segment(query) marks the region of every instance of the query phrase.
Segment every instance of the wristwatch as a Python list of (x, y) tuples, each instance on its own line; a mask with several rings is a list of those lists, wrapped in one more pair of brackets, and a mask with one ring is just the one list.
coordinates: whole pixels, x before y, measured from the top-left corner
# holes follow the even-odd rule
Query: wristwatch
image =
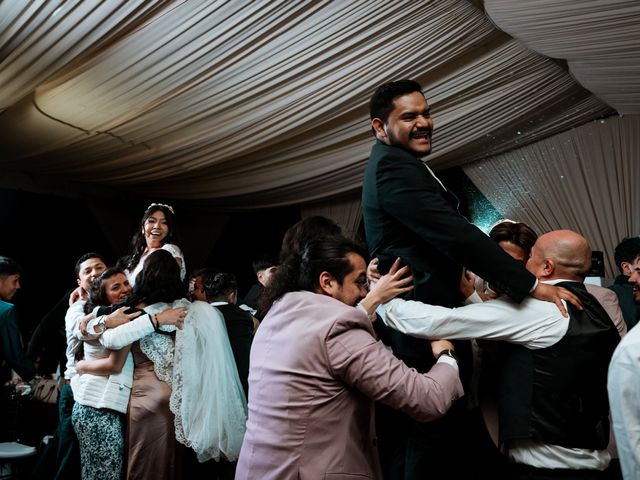
[(450, 349), (445, 349), (438, 353), (436, 360), (440, 358), (441, 356), (445, 355), (451, 358), (452, 358), (458, 362), (458, 358), (454, 350)]
[(106, 331), (108, 328), (108, 327), (105, 323), (105, 315), (101, 316), (97, 323), (97, 324), (101, 329), (102, 332)]

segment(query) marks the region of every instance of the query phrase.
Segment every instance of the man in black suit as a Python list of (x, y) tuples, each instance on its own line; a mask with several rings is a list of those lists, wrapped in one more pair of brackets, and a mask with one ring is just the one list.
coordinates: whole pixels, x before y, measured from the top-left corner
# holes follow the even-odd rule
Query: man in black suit
[(207, 301), (221, 312), (224, 318), (229, 340), (240, 379), (246, 395), (248, 392), (249, 355), (254, 331), (254, 321), (252, 316), (246, 311), (236, 306), (238, 285), (235, 276), (229, 273), (215, 273), (209, 270), (203, 276), (204, 290)]
[[(384, 266), (398, 257), (411, 266), (415, 287), (411, 297), (424, 302), (449, 307), (460, 306), (459, 287), (462, 267), (466, 267), (518, 302), (530, 294), (540, 299), (554, 301), (566, 315), (561, 299), (577, 300), (570, 292), (550, 285), (538, 283), (534, 276), (457, 211), (458, 202), (421, 159), (430, 153), (433, 125), (428, 104), (418, 83), (409, 79), (380, 85), (370, 101), (371, 126), (376, 138), (365, 173), (362, 204), (367, 242), (372, 257), (378, 257), (384, 274)], [(471, 478), (473, 473), (467, 462), (461, 408), (453, 408), (444, 419), (428, 424), (419, 424), (406, 418), (394, 418), (389, 421), (392, 432), (380, 431), (380, 446), (385, 476), (389, 478)], [(433, 363), (428, 346), (420, 341), (395, 332), (382, 331), (382, 338), (388, 342), (397, 356), (421, 372), (427, 371)]]

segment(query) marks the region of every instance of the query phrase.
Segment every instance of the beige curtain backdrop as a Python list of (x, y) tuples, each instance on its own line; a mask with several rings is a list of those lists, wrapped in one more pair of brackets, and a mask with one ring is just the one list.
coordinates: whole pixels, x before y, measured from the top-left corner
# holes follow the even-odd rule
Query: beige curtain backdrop
[(331, 219), (341, 227), (344, 235), (350, 238), (355, 238), (362, 218), (361, 197), (359, 193), (347, 198), (328, 200), (315, 204), (306, 205), (301, 207), (301, 214), (302, 218), (318, 215)]
[(569, 229), (579, 232), (589, 240), (592, 249), (604, 251), (607, 277), (613, 277), (618, 273), (613, 257), (613, 249), (623, 237), (640, 235), (640, 190), (637, 185), (640, 180), (640, 116), (613, 117), (597, 121), (518, 149), (464, 167), (465, 172), (504, 217), (530, 224), (539, 234), (557, 229)]
[(622, 114), (640, 114), (640, 2), (636, 0), (591, 0), (587, 1), (565, 0), (483, 0), (486, 12), (498, 27), (524, 43), (528, 48), (552, 58), (566, 59), (572, 76), (581, 84)]
[(40, 185), (36, 177), (46, 177), (49, 185), (88, 191), (96, 184), (154, 198), (201, 200), (224, 207), (249, 208), (312, 202), (356, 191), (361, 185), (363, 171), (372, 142), (367, 103), (376, 86), (391, 79), (414, 78), (423, 83), (436, 125), (431, 163), (435, 170), (495, 155), (613, 112), (611, 107), (583, 88), (557, 63), (536, 53), (496, 29), (484, 13), (466, 0), (410, 1), (366, 0), (345, 1), (235, 0), (223, 2), (201, 1), (0, 1), (0, 170)]

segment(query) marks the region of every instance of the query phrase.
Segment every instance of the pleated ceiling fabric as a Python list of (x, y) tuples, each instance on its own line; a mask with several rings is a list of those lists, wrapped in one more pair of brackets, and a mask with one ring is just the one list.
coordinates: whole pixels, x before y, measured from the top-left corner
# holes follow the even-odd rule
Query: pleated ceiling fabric
[(517, 0), (485, 0), (484, 5), (487, 13), (498, 27), (531, 49), (546, 56), (566, 60), (572, 75), (579, 83), (622, 114), (640, 114), (640, 3), (636, 0), (590, 0), (586, 1), (564, 0), (535, 0), (524, 2)]
[(0, 168), (3, 172), (64, 181), (66, 186), (106, 187), (158, 198), (193, 200), (232, 208), (262, 207), (313, 202), (358, 191), (372, 141), (368, 118), (368, 100), (376, 86), (391, 79), (412, 78), (423, 83), (435, 120), (434, 149), (430, 161), (435, 170), (487, 158), (612, 113), (612, 107), (579, 85), (561, 65), (532, 51), (495, 28), (483, 12), (465, 0), (411, 2), (365, 1), (113, 1), (103, 2), (0, 2)]

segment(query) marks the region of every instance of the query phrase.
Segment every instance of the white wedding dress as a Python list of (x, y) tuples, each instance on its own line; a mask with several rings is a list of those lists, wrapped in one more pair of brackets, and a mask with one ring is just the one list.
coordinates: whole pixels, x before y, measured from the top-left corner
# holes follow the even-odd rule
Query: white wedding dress
[[(195, 451), (200, 462), (224, 459), (233, 461), (238, 458), (244, 435), (247, 418), (247, 405), (229, 342), (223, 317), (219, 311), (207, 303), (198, 301), (192, 303), (185, 300), (178, 300), (170, 304), (158, 303), (145, 307), (145, 311), (150, 314), (158, 313), (168, 308), (187, 306), (188, 312), (182, 329), (176, 330), (175, 343), (172, 336), (152, 334), (140, 339), (140, 348), (153, 362), (156, 375), (171, 387), (170, 408), (175, 416), (175, 433), (177, 440)], [(161, 327), (165, 331), (175, 330), (175, 327)]]

